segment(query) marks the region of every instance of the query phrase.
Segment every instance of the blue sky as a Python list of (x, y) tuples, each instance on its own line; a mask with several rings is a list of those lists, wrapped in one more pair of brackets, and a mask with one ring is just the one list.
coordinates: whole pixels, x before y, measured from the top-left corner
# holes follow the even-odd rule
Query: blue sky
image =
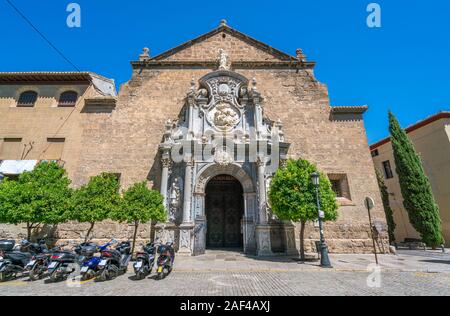
[[(439, 111), (450, 109), (450, 0), (375, 0), (327, 1), (323, 0), (269, 1), (160, 1), (138, 0), (121, 1), (111, 0), (35, 0), (10, 0), (31, 20), (38, 29), (80, 69), (92, 71), (115, 79), (118, 85), (128, 80), (132, 71), (128, 62), (137, 58), (143, 46), (150, 47), (152, 56), (214, 29), (222, 18), (227, 19), (229, 25), (253, 37), (290, 54), (295, 54), (296, 48), (301, 47), (309, 59), (317, 62), (316, 75), (319, 81), (328, 84), (332, 105), (353, 105), (368, 104), (370, 109), (365, 118), (369, 141), (374, 142), (388, 135), (387, 124), (387, 111), (392, 109), (404, 127)], [(70, 71), (74, 68), (49, 47), (4, 0), (0, 0), (0, 25), (2, 41), (0, 52), (0, 71), (38, 71), (43, 70)], [(366, 21), (368, 4), (375, 1), (382, 6), (382, 27), (375, 29), (367, 28)], [(66, 8), (71, 1), (81, 5), (81, 28), (69, 28), (66, 24), (67, 13)]]

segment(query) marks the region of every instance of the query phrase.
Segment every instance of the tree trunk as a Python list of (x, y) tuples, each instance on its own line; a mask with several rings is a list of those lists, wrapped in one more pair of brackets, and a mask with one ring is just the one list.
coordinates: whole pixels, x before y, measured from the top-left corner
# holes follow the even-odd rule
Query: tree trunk
[(91, 225), (89, 229), (85, 238), (85, 243), (87, 242), (94, 227), (95, 223), (96, 222), (91, 222), (90, 225)]
[(306, 221), (301, 221), (300, 238), (300, 259), (301, 261), (305, 261), (306, 260), (305, 253), (304, 237), (305, 231)]
[(30, 241), (33, 227), (31, 223), (28, 222), (26, 223), (27, 227), (27, 240)]
[(138, 228), (139, 224), (139, 221), (135, 221), (135, 227), (133, 239), (131, 255), (133, 256), (134, 254), (135, 246), (137, 235)]

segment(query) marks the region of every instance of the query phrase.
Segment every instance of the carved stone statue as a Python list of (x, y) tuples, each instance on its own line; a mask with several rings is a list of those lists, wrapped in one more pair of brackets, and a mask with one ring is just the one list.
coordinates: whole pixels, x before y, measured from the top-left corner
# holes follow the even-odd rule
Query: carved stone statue
[(219, 70), (229, 70), (228, 55), (223, 49), (219, 49), (219, 55), (218, 59), (219, 65)]
[(178, 178), (176, 178), (173, 183), (171, 188), (170, 195), (170, 204), (169, 202), (170, 207), (170, 211), (169, 218), (170, 222), (174, 222), (176, 218), (176, 214), (179, 207), (180, 203), (181, 192)]

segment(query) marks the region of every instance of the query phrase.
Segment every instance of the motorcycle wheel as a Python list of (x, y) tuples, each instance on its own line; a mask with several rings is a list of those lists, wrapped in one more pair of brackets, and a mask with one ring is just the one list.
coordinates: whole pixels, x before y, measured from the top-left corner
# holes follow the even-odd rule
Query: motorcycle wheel
[(91, 279), (95, 277), (94, 276), (92, 273), (87, 272), (85, 273), (82, 275), (81, 274), (81, 279), (79, 280), (83, 281), (86, 281)]
[(59, 277), (58, 273), (52, 273), (50, 276), (50, 281), (53, 282), (58, 282), (60, 279), (60, 275)]
[(8, 278), (7, 274), (3, 272), (1, 272), (0, 275), (0, 283), (3, 282), (5, 282)]
[(41, 273), (38, 272), (36, 268), (34, 269), (32, 269), (29, 273), (29, 277), (30, 281), (34, 281), (32, 282), (39, 280), (41, 277)]
[(108, 277), (109, 280), (112, 280), (118, 277), (120, 273), (120, 272), (119, 268), (114, 265), (111, 265), (109, 270)]
[(143, 280), (145, 278), (146, 274), (142, 271), (138, 271), (136, 274), (136, 280)]
[(97, 278), (98, 281), (105, 282), (107, 279), (107, 271), (105, 268), (102, 272)]

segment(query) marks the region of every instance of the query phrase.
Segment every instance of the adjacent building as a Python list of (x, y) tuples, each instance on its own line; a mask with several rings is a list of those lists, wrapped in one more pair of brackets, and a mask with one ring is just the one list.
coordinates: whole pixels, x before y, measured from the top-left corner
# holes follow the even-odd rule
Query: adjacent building
[[(443, 232), (447, 247), (450, 246), (450, 112), (440, 112), (407, 128), (406, 131), (416, 150), (421, 157), (425, 171), (430, 181), (435, 199), (439, 207), (441, 215)], [(419, 233), (414, 229), (410, 223), (408, 215), (403, 205), (403, 200), (396, 168), (390, 139), (386, 138), (370, 146), (375, 167), (384, 175), (386, 184), (390, 195), (390, 205), (394, 212), (394, 219), (397, 226), (395, 231), (396, 241), (401, 242), (408, 240), (420, 239)]]
[[(209, 248), (231, 248), (258, 255), (296, 253), (299, 227), (290, 222), (280, 221), (271, 213), (267, 193), (273, 173), (290, 158), (305, 158), (315, 163), (331, 180), (340, 205), (338, 221), (325, 226), (328, 244), (332, 252), (353, 253), (372, 252), (372, 245), (368, 215), (363, 203), (366, 196), (375, 198), (374, 220), (385, 230), (386, 224), (379, 191), (372, 163), (363, 120), (367, 106), (331, 106), (326, 86), (314, 77), (314, 62), (308, 61), (300, 49), (294, 57), (231, 28), (223, 20), (218, 28), (156, 56), (151, 56), (148, 48), (144, 49), (138, 60), (130, 62), (133, 70), (131, 79), (122, 85), (116, 98), (112, 81), (91, 73), (52, 74), (48, 73), (0, 74), (0, 160), (35, 160), (56, 159), (64, 162), (74, 186), (79, 186), (101, 172), (116, 173), (123, 189), (136, 182), (145, 180), (164, 195), (169, 221), (153, 225), (143, 225), (139, 233), (139, 239), (159, 237), (163, 240), (172, 240), (180, 253), (199, 255)], [(96, 226), (94, 233), (96, 239), (129, 238), (133, 228), (107, 221)], [(60, 224), (54, 233), (61, 239), (79, 239), (87, 227), (76, 223)], [(319, 234), (312, 222), (306, 234), (307, 249), (312, 251)], [(2, 225), (2, 235), (17, 234), (18, 228)], [(381, 233), (380, 249), (386, 249), (386, 233)]]

